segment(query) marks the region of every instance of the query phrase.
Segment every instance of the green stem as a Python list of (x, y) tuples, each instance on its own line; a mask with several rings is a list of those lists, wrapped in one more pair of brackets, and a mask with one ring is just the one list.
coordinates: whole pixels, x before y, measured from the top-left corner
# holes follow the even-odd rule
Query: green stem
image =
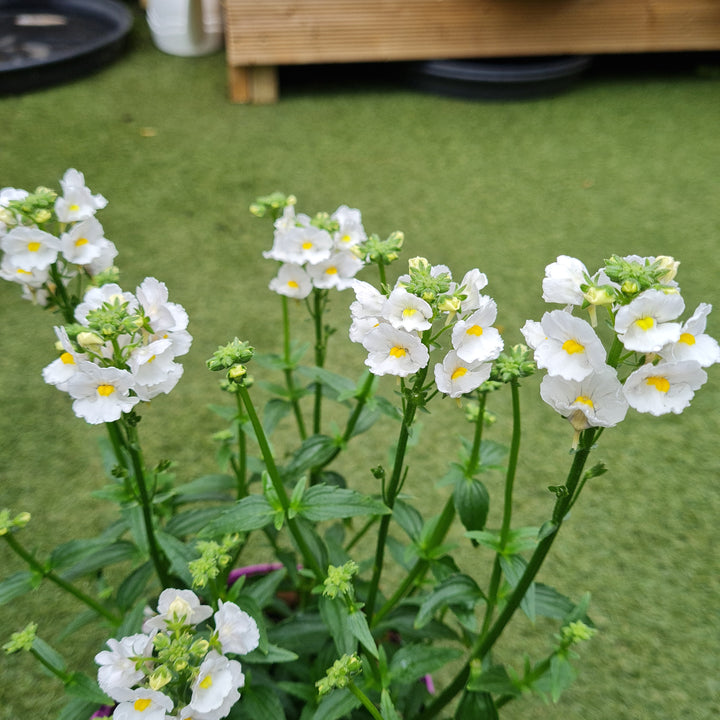
[(144, 524), (150, 557), (155, 568), (159, 580), (163, 588), (169, 588), (172, 583), (167, 564), (166, 559), (160, 549), (155, 534), (152, 506), (152, 499), (148, 490), (145, 474), (143, 458), (136, 427), (132, 422), (124, 422), (127, 439), (127, 449), (131, 459), (132, 471), (140, 498)]
[(377, 515), (370, 518), (365, 524), (345, 547), (345, 551), (348, 552), (362, 539), (372, 526), (379, 520), (380, 516)]
[[(373, 618), (372, 624), (377, 625), (397, 604), (403, 597), (411, 591), (417, 580), (422, 578), (430, 566), (430, 561), (424, 558), (416, 560), (414, 565), (406, 575), (403, 581), (393, 594), (378, 611)], [(427, 551), (431, 550), (439, 545), (444, 539), (451, 525), (455, 515), (454, 498), (450, 494), (433, 532), (427, 543)]]
[[(405, 403), (404, 412), (395, 454), (393, 472), (383, 499), (387, 507), (392, 510), (400, 488), (403, 475), (403, 468), (410, 432), (418, 406), (417, 396), (423, 385), (428, 369), (428, 365), (417, 373), (414, 385)], [(383, 565), (385, 549), (392, 513), (381, 518), (378, 534), (373, 572), (369, 590), (365, 612), (368, 620), (372, 621)]]
[(279, 473), (268, 441), (263, 428), (246, 387), (239, 387), (238, 393), (242, 400), (255, 433), (267, 471), (284, 513), (288, 527), (303, 557), (304, 564), (311, 569), (318, 580), (322, 580), (325, 575), (318, 562), (310, 550), (295, 520), (289, 517), (290, 500)]
[(95, 600), (51, 570), (44, 567), (16, 540), (12, 532), (7, 532), (3, 536), (15, 553), (36, 573), (49, 580), (111, 622), (115, 625), (119, 625), (122, 620)]
[(375, 706), (370, 700), (355, 684), (352, 680), (350, 680), (347, 687), (364, 706), (375, 720), (383, 720), (383, 717)]
[(307, 434), (294, 381), (293, 371), (291, 367), (291, 352), (290, 329), (288, 298), (282, 295), (283, 334), (284, 360), (285, 365), (284, 372), (287, 387), (296, 420), (301, 441), (306, 440)]
[[(313, 288), (313, 309), (312, 314), (314, 319), (315, 337), (315, 365), (320, 368), (324, 368), (327, 346), (327, 340), (324, 333), (323, 317), (327, 296), (327, 291)], [(316, 381), (314, 391), (313, 430), (314, 434), (320, 434), (321, 430), (322, 412), (322, 383)]]
[(473, 646), (468, 660), (450, 684), (415, 720), (428, 720), (437, 716), (446, 705), (452, 701), (454, 697), (464, 689), (470, 674), (470, 662), (475, 659), (483, 659), (492, 648), (513, 616), (545, 560), (565, 518), (568, 508), (582, 478), (583, 468), (592, 449), (596, 430), (592, 428), (582, 432), (579, 446), (573, 457), (573, 462), (569, 471), (566, 483), (567, 493), (557, 499), (553, 512), (552, 520), (555, 525), (554, 531), (544, 537), (538, 544), (526, 567), (524, 572), (502, 611), (489, 630), (481, 635)]
[(487, 396), (487, 391), (479, 392), (479, 401), (478, 416), (475, 422), (475, 427), (472, 450), (468, 461), (467, 468), (468, 477), (474, 475), (479, 466), (483, 431), (484, 427), (484, 419)]
[(247, 485), (247, 440), (246, 435), (243, 429), (241, 420), (244, 414), (241, 399), (237, 393), (236, 398), (238, 413), (238, 417), (236, 422), (238, 439), (238, 457), (237, 464), (233, 464), (236, 476), (236, 483), (238, 500), (248, 495)]
[(379, 274), (380, 283), (382, 288), (386, 287), (387, 284), (386, 279), (385, 266), (382, 260), (383, 259), (379, 259), (377, 263)]
[(513, 378), (510, 383), (512, 399), (513, 425), (511, 444), (506, 475), (503, 517), (501, 532), (501, 547), (503, 551), (507, 543), (511, 525), (513, 500), (513, 492), (519, 454), (521, 435), (521, 424), (519, 394), (519, 384), (517, 379)]

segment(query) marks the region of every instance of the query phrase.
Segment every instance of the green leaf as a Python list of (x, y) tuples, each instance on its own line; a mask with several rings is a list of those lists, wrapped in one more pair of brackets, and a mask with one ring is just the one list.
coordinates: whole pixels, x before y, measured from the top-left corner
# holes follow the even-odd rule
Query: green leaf
[(376, 658), (378, 657), (378, 652), (376, 644), (368, 625), (366, 616), (361, 610), (357, 610), (348, 615), (347, 621), (349, 629), (352, 634), (369, 653)]
[(218, 473), (203, 476), (192, 481), (181, 485), (175, 488), (175, 502), (180, 503), (193, 502), (199, 500), (211, 500), (215, 499), (222, 500), (228, 498), (228, 493), (234, 490), (236, 485), (236, 479), (228, 474), (222, 474)]
[(314, 467), (321, 466), (333, 456), (337, 449), (337, 445), (334, 439), (328, 436), (317, 434), (306, 439), (295, 453), (292, 458), (283, 471), (287, 477), (294, 479), (306, 471)]
[(327, 388), (331, 390), (330, 396), (342, 396), (351, 397), (355, 395), (356, 391), (356, 383), (348, 378), (319, 367), (309, 367), (303, 366), (298, 368), (298, 373), (314, 381), (320, 383)]
[(454, 720), (499, 720), (498, 712), (492, 697), (486, 693), (481, 693), (467, 692), (463, 697), (454, 716)]
[(199, 508), (179, 513), (171, 518), (165, 527), (165, 529), (168, 533), (180, 538), (195, 534), (199, 532), (227, 510), (227, 506), (216, 506), (212, 507)]
[(191, 587), (193, 583), (193, 579), (188, 567), (188, 563), (198, 557), (198, 552), (194, 549), (174, 536), (162, 531), (156, 531), (156, 538), (163, 552), (170, 561), (171, 564), (170, 571), (184, 581), (187, 587)]
[(381, 693), (380, 710), (384, 720), (403, 720), (395, 708), (388, 690), (384, 688)]
[(535, 583), (535, 610), (538, 615), (558, 620), (563, 620), (575, 609), (575, 605), (570, 599), (553, 588), (547, 585), (540, 583)]
[(488, 515), (490, 499), (487, 489), (481, 481), (474, 478), (462, 477), (456, 482), (453, 497), (455, 507), (461, 521), (467, 530), (471, 531), (482, 530), (485, 525)]
[(261, 495), (250, 495), (237, 502), (209, 524), (200, 534), (201, 537), (217, 537), (238, 532), (247, 532), (259, 529), (270, 523), (274, 515), (274, 511), (265, 497)]
[(521, 694), (521, 691), (512, 681), (504, 665), (493, 665), (475, 677), (471, 679), (467, 686), (468, 691), (475, 692), (485, 692), (498, 695), (506, 695), (517, 696)]
[(476, 541), (480, 544), (502, 554), (509, 555), (516, 555), (527, 550), (533, 550), (537, 544), (538, 534), (538, 528), (534, 527), (524, 527), (509, 531), (506, 544), (504, 548), (502, 547), (501, 536), (500, 532), (495, 530), (467, 531), (464, 536)]
[(392, 510), (393, 518), (412, 540), (417, 542), (421, 535), (424, 523), (422, 515), (413, 507), (401, 499), (397, 499)]
[(472, 613), (477, 603), (485, 599), (483, 593), (473, 578), (463, 574), (456, 574), (448, 578), (436, 586), (434, 590), (423, 600), (414, 623), (416, 628), (420, 628), (427, 624), (437, 612), (449, 607), (458, 614), (465, 616)]
[(314, 485), (307, 489), (298, 508), (300, 514), (312, 522), (318, 522), (361, 515), (380, 515), (387, 514), (391, 511), (379, 500), (356, 491), (327, 485)]
[(261, 609), (270, 604), (276, 595), (277, 589), (287, 574), (286, 569), (282, 568), (271, 572), (255, 581), (246, 585), (243, 589), (242, 594), (252, 597)]
[(340, 656), (344, 654), (351, 655), (356, 652), (358, 640), (352, 631), (349, 620), (349, 613), (347, 607), (342, 599), (331, 599), (322, 595), (319, 600), (319, 607), (321, 616)]
[(65, 685), (65, 691), (70, 695), (75, 696), (94, 703), (97, 705), (107, 705), (112, 704), (112, 700), (100, 689), (95, 680), (80, 672), (73, 672)]
[(110, 565), (126, 561), (135, 561), (139, 559), (139, 555), (137, 547), (133, 544), (127, 541), (118, 541), (94, 551), (64, 572), (61, 576), (65, 579), (70, 580), (85, 575), (94, 573)]
[(251, 685), (242, 691), (242, 702), (238, 704), (240, 711), (237, 716), (240, 718), (250, 720), (284, 720), (286, 717), (283, 707), (276, 693), (272, 688), (260, 685)]
[[(516, 587), (525, 570), (527, 563), (521, 556), (517, 555), (499, 555), (501, 567), (505, 576), (513, 589)], [(534, 624), (536, 617), (535, 586), (533, 582), (521, 600), (520, 607), (530, 620)]]
[(319, 613), (306, 613), (300, 612), (288, 620), (268, 628), (269, 641), (282, 647), (306, 655), (318, 652), (327, 639), (327, 628)]
[(262, 422), (263, 428), (267, 436), (270, 436), (280, 422), (290, 411), (292, 407), (292, 403), (287, 400), (279, 398), (272, 398), (266, 403), (263, 413), (263, 418)]
[(243, 656), (243, 663), (260, 664), (271, 664), (293, 662), (299, 657), (296, 653), (271, 643), (267, 647), (267, 654), (257, 649)]
[(121, 609), (127, 610), (135, 604), (143, 595), (146, 586), (154, 574), (154, 568), (152, 562), (148, 561), (141, 565), (128, 575), (118, 588), (116, 602)]
[(563, 692), (570, 687), (576, 676), (576, 672), (566, 657), (556, 654), (551, 658), (550, 679), (550, 690), (551, 698), (554, 703), (558, 702)]
[(227, 422), (234, 422), (237, 418), (237, 408), (231, 406), (214, 404), (209, 404), (207, 408)]
[(347, 715), (360, 705), (360, 700), (353, 695), (348, 689), (337, 689), (322, 698), (316, 711), (313, 716), (313, 720), (339, 720), (346, 717)]
[(57, 546), (51, 553), (49, 562), (51, 569), (58, 570), (69, 567), (85, 558), (92, 553), (110, 544), (109, 540), (101, 538), (94, 538), (90, 539), (78, 539), (67, 542)]
[(58, 716), (57, 720), (88, 720), (95, 711), (98, 710), (98, 702), (90, 701), (78, 697), (74, 697), (63, 708)]
[(27, 570), (23, 570), (12, 574), (0, 582), (0, 606), (34, 589), (37, 585), (37, 579), (35, 574)]
[(394, 654), (390, 662), (389, 673), (391, 680), (400, 684), (407, 684), (412, 683), (426, 675), (438, 670), (448, 663), (457, 659), (462, 655), (461, 651), (451, 648), (446, 648), (423, 644), (412, 644), (403, 646)]
[(33, 639), (32, 648), (32, 652), (42, 659), (42, 661), (60, 673), (64, 673), (66, 669), (66, 664), (64, 658), (52, 647), (41, 638), (37, 636)]

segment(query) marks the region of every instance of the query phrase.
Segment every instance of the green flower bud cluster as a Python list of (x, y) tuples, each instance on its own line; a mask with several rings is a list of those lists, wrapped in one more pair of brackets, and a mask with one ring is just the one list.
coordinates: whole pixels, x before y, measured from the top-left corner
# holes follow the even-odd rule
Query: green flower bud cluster
[(356, 654), (350, 655), (344, 654), (339, 660), (335, 661), (327, 671), (326, 677), (319, 680), (316, 684), (317, 689), (320, 696), (327, 694), (336, 688), (346, 688), (351, 681), (352, 675), (359, 673), (362, 668), (362, 663)]
[(106, 340), (111, 340), (124, 335), (133, 335), (143, 328), (147, 328), (148, 320), (139, 308), (139, 312), (128, 312), (128, 302), (120, 298), (115, 298), (110, 302), (105, 303), (100, 307), (87, 313), (87, 327)]
[(338, 231), (340, 227), (340, 223), (336, 220), (331, 218), (331, 216), (326, 212), (318, 212), (310, 222), (310, 225), (326, 231), (332, 234)]
[(398, 258), (404, 241), (404, 234), (399, 231), (395, 231), (385, 240), (381, 240), (377, 234), (373, 234), (368, 237), (366, 241), (352, 248), (352, 252), (358, 257), (366, 263), (372, 263), (384, 265), (389, 265)]
[(570, 622), (568, 625), (563, 626), (561, 632), (561, 641), (564, 646), (568, 647), (574, 644), (591, 639), (597, 632), (595, 628), (590, 627), (580, 620)]
[(325, 596), (334, 599), (339, 595), (348, 596), (351, 600), (354, 596), (354, 589), (352, 581), (353, 576), (359, 572), (359, 567), (357, 563), (353, 561), (349, 561), (341, 566), (334, 566), (330, 565), (328, 568), (328, 574), (323, 583), (324, 587), (322, 593)]
[(508, 351), (503, 352), (494, 362), (490, 381), (505, 383), (532, 375), (536, 369), (532, 351), (526, 346), (522, 344), (513, 345)]
[(297, 199), (292, 195), (288, 196), (280, 192), (275, 192), (269, 195), (260, 197), (250, 206), (250, 213), (257, 217), (264, 217), (268, 215), (274, 220), (281, 216), (285, 207), (295, 205)]
[(0, 511), (0, 536), (4, 535), (11, 531), (14, 527), (21, 528), (28, 524), (31, 517), (29, 512), (22, 512), (11, 518), (9, 509), (5, 508)]
[[(34, 192), (23, 199), (9, 202), (2, 219), (9, 227), (19, 222), (23, 224), (34, 224), (40, 226), (55, 219), (54, 205), (58, 194), (54, 191), (45, 187), (38, 187)], [(7, 222), (8, 218), (12, 222)]]
[(2, 646), (7, 654), (11, 654), (21, 651), (30, 651), (36, 638), (37, 624), (30, 622), (23, 630), (13, 633), (9, 641)]
[(432, 305), (439, 303), (446, 305), (448, 300), (452, 306), (452, 297), (444, 296), (449, 291), (452, 279), (449, 273), (443, 272), (432, 276), (432, 266), (427, 259), (419, 257), (409, 260), (409, 271), (410, 281), (403, 284), (404, 288), (409, 292), (421, 298)]
[(252, 381), (247, 375), (247, 369), (245, 364), (251, 360), (254, 354), (254, 348), (246, 342), (240, 341), (237, 337), (225, 346), (220, 346), (213, 355), (206, 363), (209, 369), (215, 371), (226, 370), (226, 381), (222, 388), (232, 393), (240, 386), (249, 387)]
[[(679, 266), (679, 262), (668, 256), (658, 256), (651, 262), (648, 258), (642, 262), (627, 259), (614, 255), (607, 261), (604, 270), (610, 280), (620, 286), (619, 291), (611, 286), (600, 286), (597, 290), (603, 290), (613, 296), (612, 302), (623, 305), (627, 304), (640, 293), (650, 289), (669, 291), (674, 287), (673, 282)], [(586, 295), (592, 291), (592, 287), (584, 285), (580, 287)], [(602, 304), (611, 304), (604, 301)]]
[(237, 534), (225, 536), (220, 544), (214, 541), (198, 541), (196, 547), (201, 553), (200, 557), (188, 563), (188, 567), (193, 579), (193, 587), (205, 587), (209, 581), (215, 579), (220, 573), (232, 560), (231, 550), (239, 543), (241, 537)]

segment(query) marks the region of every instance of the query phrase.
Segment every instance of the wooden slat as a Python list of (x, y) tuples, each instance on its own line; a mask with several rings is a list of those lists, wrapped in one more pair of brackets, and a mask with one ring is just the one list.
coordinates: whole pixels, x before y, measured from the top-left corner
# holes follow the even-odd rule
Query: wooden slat
[(720, 0), (225, 0), (227, 57), (229, 65), (273, 65), (311, 63), (431, 59), (436, 58), (720, 49)]

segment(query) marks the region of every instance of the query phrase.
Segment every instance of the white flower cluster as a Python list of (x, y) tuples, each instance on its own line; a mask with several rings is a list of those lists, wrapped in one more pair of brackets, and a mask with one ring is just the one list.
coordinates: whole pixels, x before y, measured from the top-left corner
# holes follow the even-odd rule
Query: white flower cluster
[(208, 635), (195, 627), (213, 615), (212, 608), (200, 604), (198, 597), (190, 590), (166, 589), (159, 595), (158, 614), (145, 621), (142, 633), (107, 642), (109, 649), (96, 654), (95, 661), (99, 666), (98, 683), (102, 690), (117, 703), (112, 716), (116, 720), (217, 720), (226, 717), (238, 699), (245, 680), (240, 661), (228, 658), (227, 654), (245, 655), (259, 646), (259, 631), (255, 620), (233, 603), (219, 601), (219, 610), (213, 614), (215, 629)]
[(173, 360), (189, 351), (192, 339), (187, 331), (188, 317), (182, 306), (168, 301), (168, 290), (162, 282), (150, 276), (137, 287), (135, 294), (124, 292), (116, 283), (89, 289), (75, 311), (76, 326), (72, 327), (74, 337), (72, 342), (66, 327), (56, 327), (60, 356), (42, 370), (44, 381), (71, 395), (75, 414), (92, 424), (115, 421), (141, 401), (148, 401), (160, 394), (170, 392), (182, 375), (184, 367)]
[(454, 398), (473, 391), (489, 378), (492, 365), (503, 349), (503, 342), (497, 329), (491, 326), (496, 320), (497, 308), (493, 299), (479, 292), (487, 285), (487, 277), (476, 268), (467, 272), (460, 284), (455, 283), (447, 265), (430, 266), (423, 257), (410, 260), (411, 272), (399, 278), (393, 290), (387, 297), (367, 282), (356, 280), (352, 283), (357, 300), (350, 305), (352, 320), (349, 335), (353, 342), (361, 343), (369, 353), (365, 363), (375, 375), (408, 376), (427, 366), (437, 337), (426, 335), (437, 319), (444, 319), (443, 328), (437, 333), (450, 332), (452, 348), (434, 368), (435, 381), (439, 391)]
[[(114, 244), (104, 236), (103, 227), (94, 216), (96, 211), (105, 207), (107, 202), (102, 195), (92, 193), (86, 186), (83, 174), (75, 169), (68, 169), (61, 181), (62, 195), (56, 197), (50, 208), (35, 208), (29, 216), (13, 210), (12, 204), (26, 200), (31, 195), (23, 189), (3, 188), (0, 192), (0, 247), (4, 252), (0, 268), (0, 277), (21, 284), (25, 297), (43, 306), (47, 301), (47, 286), (60, 282), (66, 284), (81, 271), (93, 276), (111, 268), (117, 252)], [(64, 229), (56, 236), (38, 227), (56, 218)], [(51, 266), (57, 267), (57, 274), (51, 277)], [(46, 190), (48, 199), (55, 195)]]
[(306, 214), (296, 214), (293, 205), (286, 205), (282, 216), (275, 221), (274, 241), (271, 250), (264, 252), (264, 257), (282, 262), (277, 275), (269, 284), (270, 289), (279, 294), (298, 299), (306, 298), (313, 288), (326, 289), (335, 288), (341, 290), (348, 288), (357, 272), (365, 265), (352, 251), (353, 247), (365, 241), (367, 237), (362, 224), (360, 211), (342, 205), (330, 216), (328, 225), (331, 229), (320, 227)]
[[(570, 421), (577, 432), (592, 427), (612, 427), (623, 419), (629, 406), (641, 412), (657, 415), (680, 412), (689, 405), (695, 392), (708, 378), (703, 368), (720, 361), (720, 348), (716, 340), (705, 334), (706, 320), (712, 306), (702, 302), (691, 317), (682, 324), (679, 320), (685, 305), (675, 278), (678, 262), (666, 257), (614, 257), (591, 277), (582, 261), (562, 255), (547, 267), (543, 284), (543, 297), (547, 302), (565, 304), (565, 309), (545, 313), (540, 322), (528, 321), (522, 330), (527, 342), (534, 350), (537, 365), (548, 372), (541, 385), (541, 395), (545, 401)], [(604, 306), (608, 310), (614, 332), (613, 343), (618, 348), (610, 365), (604, 345), (591, 323), (572, 314), (574, 308), (589, 308), (591, 320), (595, 320), (595, 308)]]

